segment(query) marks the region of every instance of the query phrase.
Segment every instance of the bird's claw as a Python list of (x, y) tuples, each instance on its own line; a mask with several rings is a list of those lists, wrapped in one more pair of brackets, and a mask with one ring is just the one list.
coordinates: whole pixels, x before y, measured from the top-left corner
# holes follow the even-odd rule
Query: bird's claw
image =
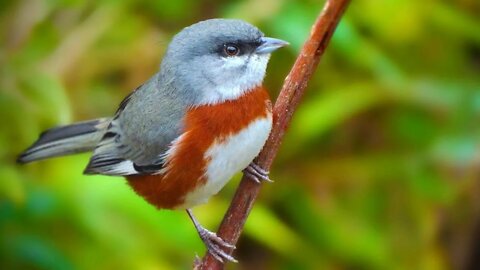
[(226, 242), (221, 238), (214, 233), (202, 227), (198, 229), (200, 237), (206, 246), (209, 253), (217, 260), (223, 263), (223, 262), (228, 261), (236, 263), (239, 262), (235, 258), (223, 250), (223, 248), (233, 249), (237, 248), (231, 244)]
[(269, 177), (269, 172), (265, 170), (253, 162), (248, 165), (249, 166), (242, 171), (249, 176), (252, 180), (258, 183), (261, 183), (262, 181), (269, 182), (273, 182)]

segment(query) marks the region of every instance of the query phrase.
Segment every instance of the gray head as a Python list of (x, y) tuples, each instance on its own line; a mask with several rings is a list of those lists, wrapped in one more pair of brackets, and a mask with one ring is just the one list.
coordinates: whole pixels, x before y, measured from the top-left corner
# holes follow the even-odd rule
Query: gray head
[(187, 92), (194, 103), (199, 104), (210, 104), (236, 98), (245, 92), (262, 83), (271, 52), (288, 44), (282, 40), (264, 37), (263, 33), (254, 26), (243, 21), (231, 19), (212, 19), (197, 23), (185, 28), (174, 37), (167, 50), (161, 66), (162, 79), (171, 81), (177, 90)]

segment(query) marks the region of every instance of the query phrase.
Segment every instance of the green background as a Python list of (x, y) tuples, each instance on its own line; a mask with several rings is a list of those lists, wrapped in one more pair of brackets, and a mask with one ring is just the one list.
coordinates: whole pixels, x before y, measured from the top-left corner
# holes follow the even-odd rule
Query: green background
[[(234, 255), (242, 262), (228, 267), (232, 269), (469, 269), (479, 269), (480, 231), (480, 127), (480, 2), (476, 0), (441, 1), (427, 0), (353, 0), (337, 30), (294, 118), (272, 170), (273, 184), (265, 184)], [(34, 141), (42, 130), (60, 124), (112, 115), (123, 97), (154, 73), (172, 35), (191, 23), (211, 17), (242, 18), (256, 25), (270, 36), (288, 40), (292, 45), (275, 53), (272, 57), (265, 82), (272, 97), (276, 96), (324, 1), (311, 0), (183, 1), (85, 1), (75, 0), (21, 1), (3, 0), (0, 7), (0, 269), (190, 269), (195, 254), (204, 255), (204, 248), (184, 211), (158, 211), (136, 196), (120, 177), (82, 176), (89, 154), (54, 159), (23, 166), (15, 165), (16, 155)], [(194, 212), (206, 227), (216, 230), (238, 182), (238, 175), (224, 190)]]

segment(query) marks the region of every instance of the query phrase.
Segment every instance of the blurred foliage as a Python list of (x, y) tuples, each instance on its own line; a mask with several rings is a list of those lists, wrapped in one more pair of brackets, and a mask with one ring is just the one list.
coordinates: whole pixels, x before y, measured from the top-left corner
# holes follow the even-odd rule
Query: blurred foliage
[[(275, 184), (265, 186), (248, 222), (236, 254), (241, 263), (229, 269), (480, 269), (480, 229), (480, 127), (480, 2), (473, 0), (416, 1), (412, 0), (355, 0), (337, 30), (290, 128), (272, 172)], [(134, 194), (121, 178), (81, 175), (89, 154), (44, 161), (21, 167), (15, 164), (16, 155), (36, 139), (40, 131), (53, 126), (112, 114), (123, 97), (156, 71), (163, 53), (172, 35), (189, 24), (211, 17), (232, 17), (244, 19), (258, 26), (269, 35), (290, 41), (292, 46), (273, 55), (265, 82), (275, 97), (324, 1), (308, 0), (221, 1), (213, 0), (153, 1), (5, 0), (0, 3), (0, 230), (0, 269), (189, 269), (195, 253), (203, 256), (204, 248), (184, 212), (158, 211)], [(212, 229), (219, 223), (238, 182), (238, 177), (206, 205), (194, 209), (203, 224)]]

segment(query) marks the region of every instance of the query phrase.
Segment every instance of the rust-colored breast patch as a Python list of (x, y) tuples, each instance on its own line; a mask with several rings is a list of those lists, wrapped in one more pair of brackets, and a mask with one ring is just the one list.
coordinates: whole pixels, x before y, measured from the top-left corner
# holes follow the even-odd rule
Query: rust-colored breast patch
[(138, 175), (126, 177), (130, 186), (150, 203), (159, 208), (175, 208), (183, 203), (185, 195), (206, 181), (204, 174), (208, 160), (204, 160), (204, 154), (215, 139), (220, 140), (245, 128), (254, 120), (260, 117), (265, 116), (271, 111), (271, 107), (268, 94), (263, 87), (258, 87), (237, 99), (213, 105), (204, 105), (192, 108), (187, 111), (184, 121), (185, 132), (180, 139), (175, 142), (174, 149), (166, 159), (165, 173), (156, 175)]

